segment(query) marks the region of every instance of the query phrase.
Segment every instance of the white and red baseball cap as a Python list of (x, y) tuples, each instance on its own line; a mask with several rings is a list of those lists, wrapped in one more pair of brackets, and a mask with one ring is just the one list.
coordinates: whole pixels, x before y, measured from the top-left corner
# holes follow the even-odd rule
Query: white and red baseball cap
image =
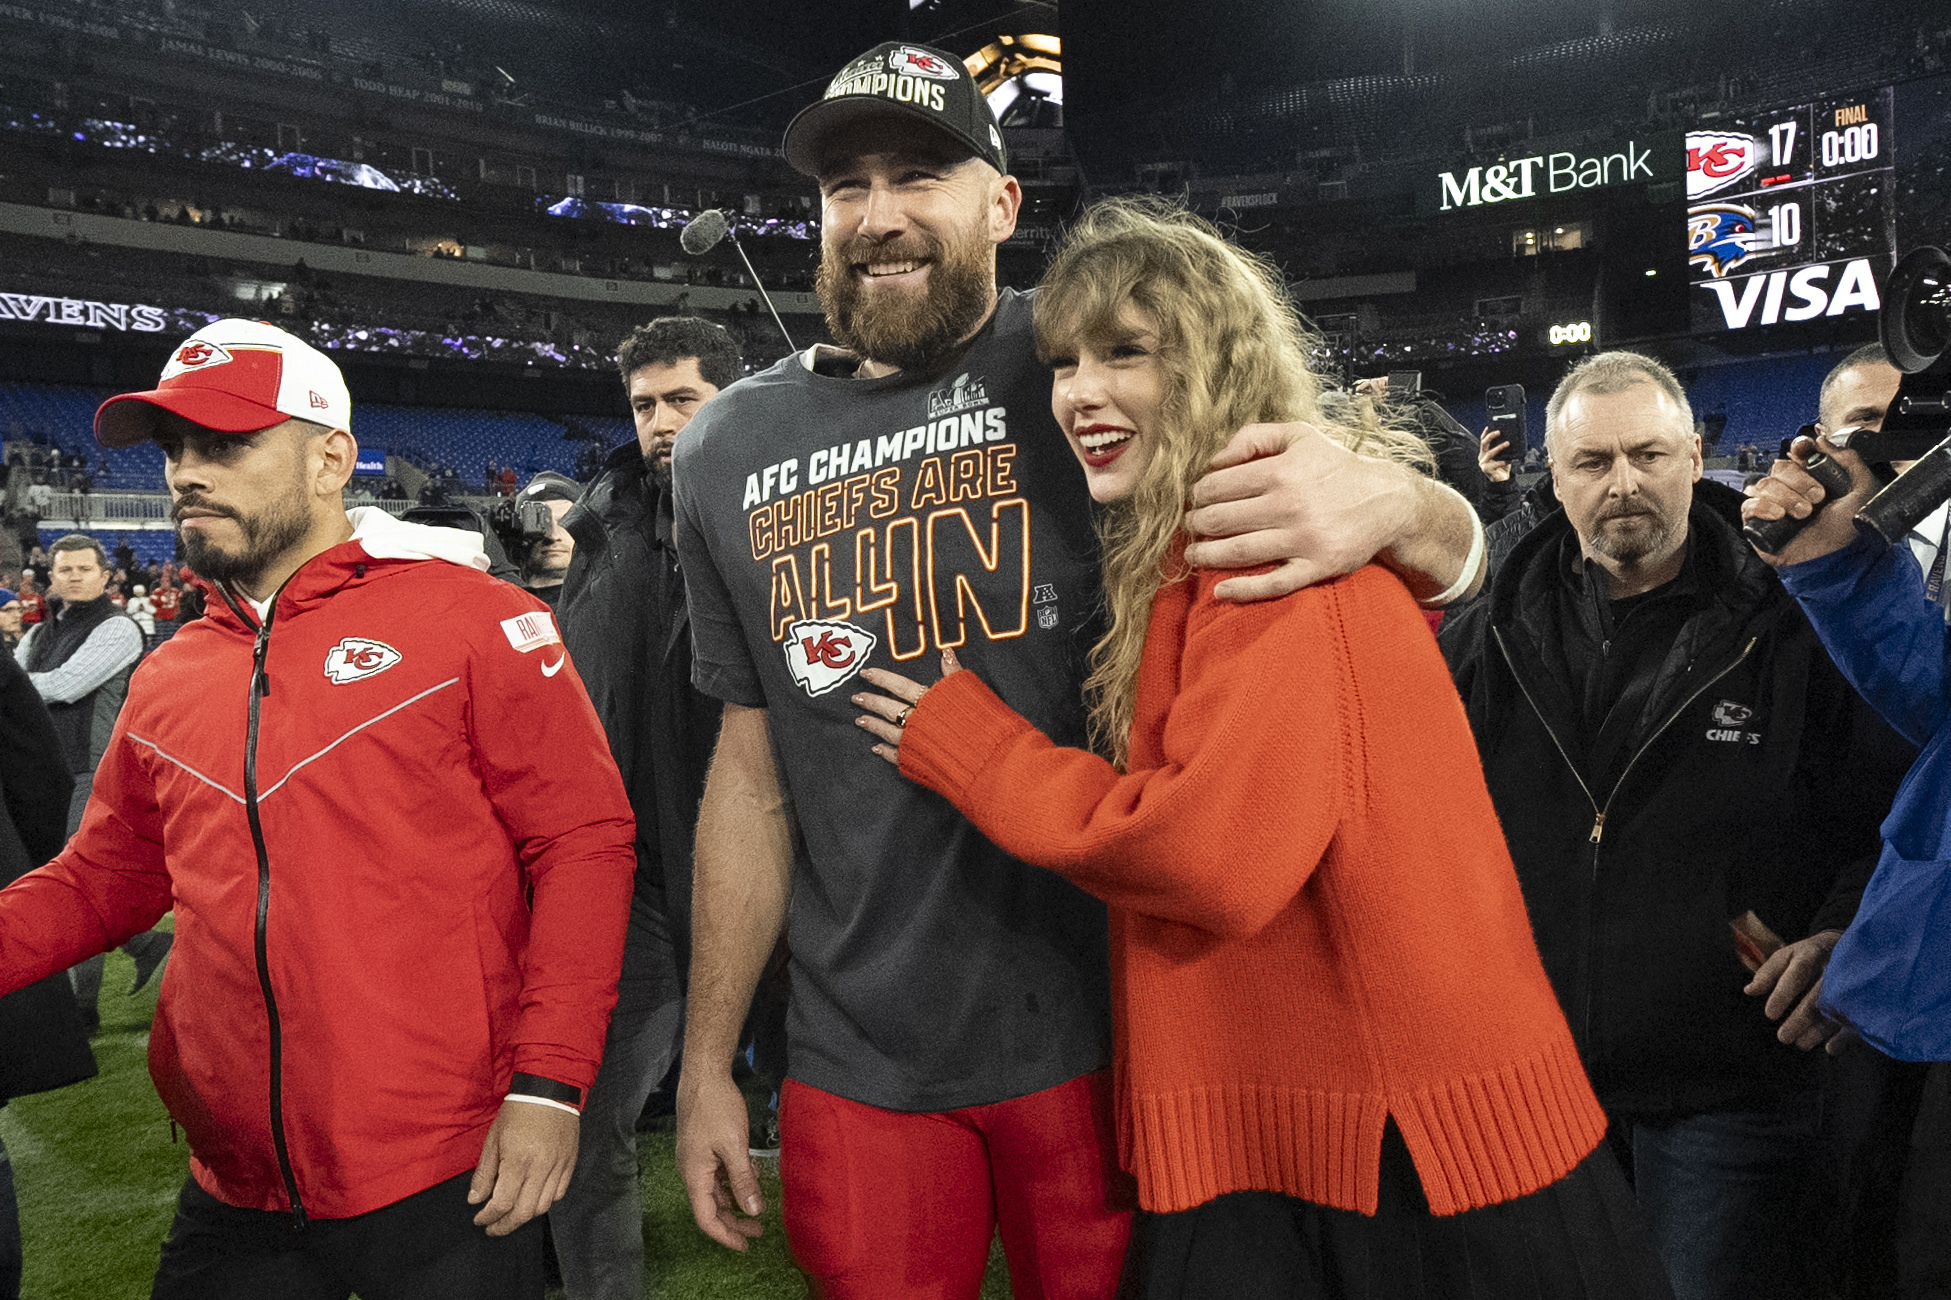
[(112, 397), (96, 411), (95, 432), (99, 444), (124, 448), (153, 438), (160, 408), (206, 428), (225, 433), (249, 434), (295, 417), (336, 429), (350, 429), (350, 396), (337, 364), (302, 339), (265, 322), (225, 318), (202, 328), (178, 346), (165, 366), (157, 389)]

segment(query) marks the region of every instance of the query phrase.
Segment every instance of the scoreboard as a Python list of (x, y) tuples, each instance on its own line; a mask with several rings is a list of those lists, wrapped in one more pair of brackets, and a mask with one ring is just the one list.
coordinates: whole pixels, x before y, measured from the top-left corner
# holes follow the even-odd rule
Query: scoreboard
[(1686, 136), (1688, 249), (1692, 328), (1698, 334), (1754, 329), (1878, 311), (1878, 283), (1893, 263), (1896, 246), (1892, 91), (1886, 88), (1689, 130)]

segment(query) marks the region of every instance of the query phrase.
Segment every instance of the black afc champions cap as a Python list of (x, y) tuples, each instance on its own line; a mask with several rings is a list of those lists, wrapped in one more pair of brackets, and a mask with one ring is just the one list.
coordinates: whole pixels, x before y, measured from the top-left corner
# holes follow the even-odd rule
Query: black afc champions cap
[(1007, 173), (1007, 155), (998, 123), (984, 96), (961, 59), (938, 49), (910, 43), (888, 42), (877, 46), (849, 62), (830, 82), (822, 99), (801, 111), (787, 127), (783, 144), (786, 159), (795, 170), (817, 178), (824, 140), (837, 128), (880, 116), (899, 114), (927, 122), (965, 144), (976, 157)]

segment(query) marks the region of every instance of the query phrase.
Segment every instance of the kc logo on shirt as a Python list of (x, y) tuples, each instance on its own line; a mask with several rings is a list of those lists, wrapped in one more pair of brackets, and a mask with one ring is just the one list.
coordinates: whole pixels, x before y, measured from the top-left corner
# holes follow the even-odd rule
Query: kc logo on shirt
[(1754, 711), (1751, 707), (1731, 700), (1721, 700), (1711, 710), (1711, 720), (1715, 725), (1706, 732), (1706, 738), (1711, 741), (1757, 745), (1762, 741), (1761, 732), (1743, 730), (1744, 725), (1752, 719)]
[(365, 638), (347, 637), (327, 652), (323, 672), (334, 684), (346, 684), (376, 675), (399, 663), (403, 657), (396, 649), (382, 642)]
[(818, 697), (838, 687), (859, 672), (878, 643), (878, 637), (850, 622), (819, 620), (801, 620), (790, 627), (783, 647), (789, 670), (795, 682), (812, 697)]

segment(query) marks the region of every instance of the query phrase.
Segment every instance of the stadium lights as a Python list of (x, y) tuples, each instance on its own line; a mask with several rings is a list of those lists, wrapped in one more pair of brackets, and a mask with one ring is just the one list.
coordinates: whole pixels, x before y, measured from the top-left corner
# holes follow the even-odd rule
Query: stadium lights
[(964, 59), (964, 64), (1000, 122), (1018, 99), (1028, 94), (1060, 107), (1063, 101), (1061, 39), (1055, 36), (1036, 34), (1003, 35)]

